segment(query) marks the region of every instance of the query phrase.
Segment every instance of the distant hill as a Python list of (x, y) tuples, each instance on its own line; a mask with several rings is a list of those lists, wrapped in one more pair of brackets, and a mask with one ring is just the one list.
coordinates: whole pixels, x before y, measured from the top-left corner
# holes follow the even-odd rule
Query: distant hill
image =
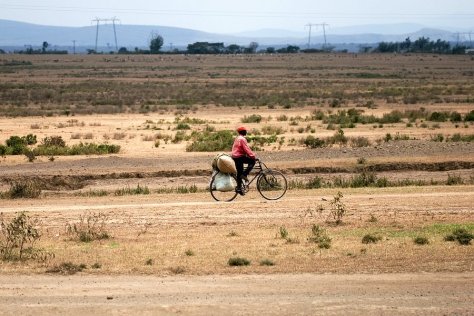
[[(307, 34), (303, 32), (297, 32), (284, 30), (266, 29), (229, 35), (225, 34), (217, 34), (182, 28), (161, 26), (137, 25), (126, 25), (116, 24), (118, 47), (126, 47), (130, 49), (137, 47), (143, 48), (147, 46), (152, 33), (159, 33), (165, 40), (163, 49), (176, 48), (184, 48), (188, 45), (198, 41), (217, 42), (222, 42), (226, 45), (232, 44), (247, 45), (253, 41), (259, 43), (260, 47), (275, 46), (297, 45), (303, 48), (307, 46)], [(96, 26), (72, 27), (47, 26), (6, 20), (0, 20), (0, 47), (9, 47), (24, 48), (26, 44), (39, 48), (45, 40), (53, 47), (71, 48), (74, 39), (77, 48), (94, 48), (96, 36)], [(372, 44), (384, 41), (401, 41), (408, 37), (416, 39), (422, 36), (438, 39), (453, 41), (455, 33), (439, 29), (429, 29), (417, 24), (389, 24), (387, 25), (366, 25), (342, 28), (327, 28), (327, 43), (339, 47), (344, 47), (339, 44), (350, 44), (354, 47), (361, 44)], [(115, 49), (113, 26), (109, 25), (100, 25), (98, 43), (100, 50)], [(314, 32), (310, 42), (316, 47), (324, 43), (324, 38), (320, 30)]]

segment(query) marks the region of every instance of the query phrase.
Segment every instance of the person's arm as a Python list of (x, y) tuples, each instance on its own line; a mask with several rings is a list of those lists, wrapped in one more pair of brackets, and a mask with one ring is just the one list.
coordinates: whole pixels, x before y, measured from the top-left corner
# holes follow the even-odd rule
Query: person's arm
[(256, 156), (250, 148), (246, 139), (244, 138), (242, 138), (241, 141), (241, 146), (243, 150), (246, 154), (249, 157), (255, 159), (256, 157)]

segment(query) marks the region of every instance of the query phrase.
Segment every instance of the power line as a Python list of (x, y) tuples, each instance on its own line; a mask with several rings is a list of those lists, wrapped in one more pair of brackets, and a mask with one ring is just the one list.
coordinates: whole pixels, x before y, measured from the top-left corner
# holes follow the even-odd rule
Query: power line
[(401, 13), (367, 13), (361, 14), (321, 12), (288, 12), (268, 11), (264, 12), (250, 11), (233, 11), (230, 14), (228, 11), (206, 10), (167, 10), (147, 9), (121, 8), (112, 8), (64, 6), (24, 5), (18, 4), (0, 4), (0, 8), (19, 10), (42, 10), (67, 11), (76, 12), (80, 11), (87, 12), (111, 12), (141, 14), (185, 15), (202, 16), (232, 16), (255, 17), (290, 17), (313, 16), (332, 18), (354, 18), (358, 17), (365, 18), (371, 18), (378, 17), (382, 18), (391, 17), (419, 17), (432, 18), (447, 17), (470, 18), (474, 18), (474, 13)]

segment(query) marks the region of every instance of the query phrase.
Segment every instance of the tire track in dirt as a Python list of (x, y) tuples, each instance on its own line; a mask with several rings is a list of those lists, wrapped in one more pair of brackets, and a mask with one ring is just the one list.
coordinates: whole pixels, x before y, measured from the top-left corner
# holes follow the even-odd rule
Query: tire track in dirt
[[(181, 207), (188, 208), (198, 207), (219, 208), (232, 208), (232, 209), (261, 204), (272, 204), (276, 206), (285, 207), (301, 203), (303, 198), (306, 203), (325, 201), (328, 200), (320, 195), (310, 195), (313, 191), (305, 191), (304, 197), (288, 197), (275, 201), (269, 201), (258, 198), (250, 200), (235, 200), (231, 202), (201, 201), (177, 201), (157, 202), (153, 203), (136, 201), (136, 203), (90, 204), (79, 205), (77, 200), (64, 204), (56, 205), (50, 202), (40, 206), (33, 206), (29, 205), (21, 206), (7, 206), (0, 207), (0, 212), (8, 213), (25, 211), (32, 212), (57, 212), (90, 211), (115, 210), (161, 209)], [(368, 201), (375, 199), (414, 199), (423, 197), (428, 198), (439, 198), (471, 197), (474, 203), (474, 191), (465, 191), (463, 192), (438, 192), (394, 193), (356, 194), (345, 195), (347, 200)]]

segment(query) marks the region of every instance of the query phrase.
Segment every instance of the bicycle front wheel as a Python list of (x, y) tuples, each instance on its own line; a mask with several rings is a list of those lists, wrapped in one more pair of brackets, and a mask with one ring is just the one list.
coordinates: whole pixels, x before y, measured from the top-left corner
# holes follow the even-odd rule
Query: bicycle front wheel
[(268, 169), (258, 176), (257, 182), (256, 184), (258, 192), (267, 200), (277, 200), (281, 198), (285, 194), (287, 190), (287, 181), (285, 177), (281, 172), (274, 170)]
[[(209, 188), (211, 195), (216, 201), (220, 201), (229, 202), (235, 199), (238, 193), (234, 190), (228, 191), (218, 191), (216, 188), (216, 183), (215, 185), (216, 177), (217, 174), (212, 177)], [(231, 181), (233, 186), (236, 187), (236, 180), (232, 175), (231, 177)]]

